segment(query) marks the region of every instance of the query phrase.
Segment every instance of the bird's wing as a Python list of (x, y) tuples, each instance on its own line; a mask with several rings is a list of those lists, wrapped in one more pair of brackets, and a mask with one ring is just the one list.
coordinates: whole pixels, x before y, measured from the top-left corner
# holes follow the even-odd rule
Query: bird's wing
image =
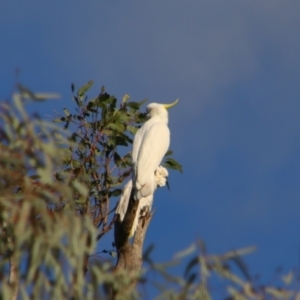
[(132, 180), (130, 180), (123, 188), (118, 205), (116, 209), (115, 214), (119, 214), (120, 218), (120, 221), (123, 221), (124, 218), (126, 213), (132, 188)]
[(140, 146), (143, 139), (143, 138), (144, 133), (145, 129), (146, 122), (136, 133), (134, 137), (132, 151), (132, 159), (133, 163), (136, 163), (138, 156)]
[(151, 129), (152, 125), (158, 122), (159, 122), (156, 118), (152, 118), (145, 122), (144, 124), (136, 133), (134, 137), (132, 151), (132, 158), (133, 164), (136, 164), (137, 162), (141, 144), (142, 143), (145, 136), (149, 129), (150, 127)]
[(154, 179), (154, 172), (161, 162), (163, 158), (169, 147), (170, 141), (170, 133), (169, 129), (167, 125), (161, 122), (156, 122), (144, 130), (142, 140), (139, 149), (137, 159), (135, 163), (136, 173), (136, 182), (142, 186), (150, 182), (148, 181)]

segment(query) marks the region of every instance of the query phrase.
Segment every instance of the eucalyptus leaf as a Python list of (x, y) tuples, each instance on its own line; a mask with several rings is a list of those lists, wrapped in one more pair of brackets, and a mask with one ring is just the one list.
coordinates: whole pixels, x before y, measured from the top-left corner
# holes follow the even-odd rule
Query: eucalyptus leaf
[(175, 159), (168, 157), (163, 161), (162, 165), (167, 168), (170, 169), (177, 170), (181, 172), (182, 174), (183, 172), (182, 165), (178, 163)]
[(86, 83), (86, 84), (79, 88), (78, 93), (77, 91), (77, 95), (81, 98), (84, 96), (86, 92), (90, 89), (94, 82), (92, 81), (94, 80), (91, 80)]
[(122, 189), (116, 189), (114, 190), (109, 193), (109, 197), (117, 197), (122, 193)]
[(70, 113), (67, 108), (65, 108), (63, 109), (65, 114), (67, 117), (70, 116)]
[(131, 108), (135, 110), (138, 110), (140, 106), (141, 105), (137, 102), (128, 102), (127, 101), (126, 106)]

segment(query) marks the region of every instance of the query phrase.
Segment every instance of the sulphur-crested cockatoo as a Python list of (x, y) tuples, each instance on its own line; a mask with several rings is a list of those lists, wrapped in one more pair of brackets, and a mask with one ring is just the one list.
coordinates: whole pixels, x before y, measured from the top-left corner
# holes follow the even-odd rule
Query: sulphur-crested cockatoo
[(150, 118), (136, 133), (134, 138), (132, 151), (133, 171), (133, 183), (135, 190), (134, 196), (136, 201), (154, 194), (155, 186), (154, 173), (160, 164), (169, 147), (170, 141), (170, 131), (168, 127), (168, 114), (167, 109), (177, 104), (178, 100), (170, 104), (164, 104), (152, 103), (147, 106), (147, 111)]
[[(127, 209), (132, 188), (132, 180), (130, 180), (124, 187), (117, 207), (115, 213), (115, 214), (119, 214), (120, 219), (121, 223), (124, 219)], [(153, 192), (152, 194), (146, 197), (140, 198), (139, 202), (135, 217), (129, 237), (132, 237), (134, 234), (138, 225), (138, 221), (141, 216), (143, 216), (142, 212), (143, 212), (146, 207), (150, 212), (152, 206), (153, 200)], [(167, 169), (161, 166), (160, 166), (156, 169), (154, 178), (155, 182), (155, 190), (158, 185), (160, 187), (165, 186), (168, 173)]]

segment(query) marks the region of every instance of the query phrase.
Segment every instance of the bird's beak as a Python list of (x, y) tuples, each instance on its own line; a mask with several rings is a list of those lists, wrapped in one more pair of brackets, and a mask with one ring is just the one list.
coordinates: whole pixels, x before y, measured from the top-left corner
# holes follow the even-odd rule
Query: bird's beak
[(167, 109), (168, 109), (176, 105), (177, 104), (179, 100), (177, 98), (173, 103), (169, 104), (163, 104), (164, 108)]

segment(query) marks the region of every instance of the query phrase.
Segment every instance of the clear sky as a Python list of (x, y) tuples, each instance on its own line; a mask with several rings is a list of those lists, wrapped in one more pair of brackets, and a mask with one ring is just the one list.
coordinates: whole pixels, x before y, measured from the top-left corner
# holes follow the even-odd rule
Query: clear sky
[(260, 273), (268, 280), (278, 265), (287, 270), (299, 265), (300, 227), (300, 70), (299, 1), (264, 0), (240, 1), (166, 1), (63, 1), (2, 1), (0, 5), (0, 38), (1, 42), (0, 71), (0, 99), (8, 99), (15, 79), (14, 73), (17, 66), (21, 71), (20, 81), (34, 91), (61, 93), (62, 99), (33, 107), (43, 116), (55, 110), (61, 111), (63, 106), (72, 107), (70, 85), (73, 81), (77, 87), (92, 79), (96, 83), (89, 95), (95, 96), (104, 84), (107, 91), (120, 98), (127, 92), (133, 101), (148, 98), (150, 102), (171, 102), (179, 97), (180, 103), (170, 111), (171, 147), (175, 157), (184, 166), (184, 174), (170, 172), (171, 191), (158, 190), (155, 196), (155, 215), (147, 234), (146, 244), (155, 243), (154, 258), (159, 261), (170, 259), (174, 253), (186, 247), (199, 238), (204, 240), (210, 252), (219, 253), (241, 247), (257, 245), (258, 250), (247, 259), (252, 274)]

